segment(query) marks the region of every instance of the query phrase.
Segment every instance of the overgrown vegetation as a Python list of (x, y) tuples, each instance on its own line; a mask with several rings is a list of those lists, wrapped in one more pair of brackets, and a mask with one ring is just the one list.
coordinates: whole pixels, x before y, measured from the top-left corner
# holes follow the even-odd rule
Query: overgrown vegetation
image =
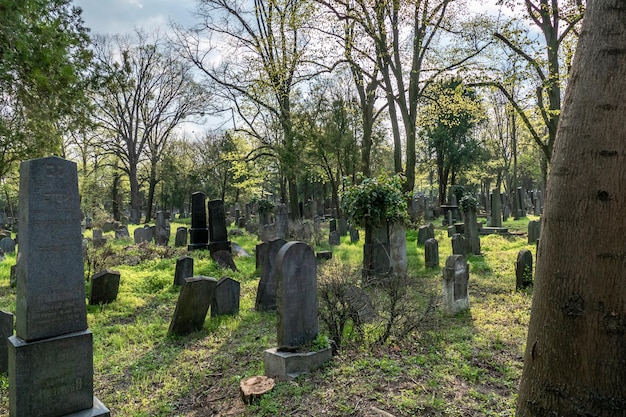
[[(119, 270), (122, 276), (118, 300), (108, 305), (88, 307), (88, 324), (94, 335), (94, 394), (111, 409), (114, 416), (272, 416), (281, 415), (320, 416), (372, 415), (372, 407), (400, 416), (513, 416), (531, 298), (529, 292), (515, 292), (515, 260), (520, 249), (535, 250), (534, 245), (527, 245), (525, 236), (482, 236), (483, 256), (470, 256), (470, 311), (457, 316), (447, 316), (440, 310), (441, 270), (425, 269), (423, 249), (416, 247), (416, 231), (407, 232), (408, 279), (392, 290), (384, 286), (365, 290), (375, 313), (371, 320), (360, 319), (341, 298), (341, 286), (359, 285), (362, 244), (351, 244), (346, 236), (334, 250), (333, 260), (319, 267), (321, 344), (328, 336), (341, 346), (331, 364), (291, 383), (281, 383), (257, 404), (248, 407), (239, 399), (238, 386), (242, 378), (263, 373), (263, 350), (276, 345), (276, 314), (254, 312), (254, 303), (259, 274), (255, 268), (254, 249), (257, 238), (246, 234), (232, 239), (251, 254), (250, 258), (236, 257), (238, 272), (220, 270), (204, 251), (193, 252), (195, 274), (217, 277), (228, 275), (241, 282), (241, 307), (239, 316), (207, 318), (203, 329), (185, 337), (167, 337), (167, 331), (179, 291), (173, 284), (175, 261), (185, 250), (132, 244), (130, 240), (111, 240), (105, 247), (91, 255), (96, 265)], [(15, 311), (15, 290), (9, 286), (9, 271), (16, 258), (9, 255), (0, 265), (0, 300), (4, 310)], [(8, 415), (8, 378), (4, 374), (0, 378), (0, 415)], [(451, 245), (443, 227), (435, 229), (442, 259), (451, 254)], [(528, 219), (504, 222), (513, 231), (525, 231)], [(333, 289), (326, 296), (322, 288)]]

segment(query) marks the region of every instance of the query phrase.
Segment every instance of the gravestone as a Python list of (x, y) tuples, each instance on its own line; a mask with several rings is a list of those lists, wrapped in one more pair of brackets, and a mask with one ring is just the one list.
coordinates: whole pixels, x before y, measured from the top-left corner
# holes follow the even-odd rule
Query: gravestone
[(158, 211), (156, 215), (155, 240), (155, 244), (162, 246), (168, 246), (171, 230), (170, 224), (165, 215), (164, 211)]
[(115, 231), (115, 237), (116, 239), (120, 239), (129, 238), (130, 236), (128, 229), (126, 226), (122, 226), (124, 227), (117, 228)]
[(340, 236), (346, 236), (348, 233), (348, 224), (346, 219), (345, 218), (341, 218), (339, 219), (338, 220), (338, 229)]
[(443, 305), (445, 310), (453, 314), (469, 309), (468, 281), (469, 279), (469, 268), (464, 256), (460, 255), (452, 255), (447, 258), (445, 266), (443, 270)]
[(313, 341), (318, 335), (318, 312), (316, 262), (313, 250), (310, 246), (303, 242), (289, 242), (282, 246), (276, 257), (277, 277), (277, 300), (278, 318), (277, 325), (278, 329), (277, 340), (279, 348), (295, 348)]
[(14, 317), (12, 313), (4, 311), (0, 311), (0, 338), (3, 343), (0, 343), (0, 373), (8, 373), (8, 348), (7, 339), (13, 335)]
[(288, 209), (286, 204), (278, 204), (275, 209), (276, 238), (281, 239), (289, 239), (289, 220)]
[(201, 192), (194, 192), (191, 197), (192, 203), (191, 223), (190, 234), (190, 242), (188, 246), (188, 250), (203, 250), (208, 249), (209, 235), (209, 231), (207, 225), (207, 220), (205, 200), (206, 198), (205, 194)]
[(533, 260), (532, 253), (526, 249), (521, 249), (518, 254), (516, 264), (516, 289), (520, 290), (528, 288), (533, 285)]
[(384, 222), (376, 227), (366, 225), (366, 229), (365, 240), (363, 248), (363, 277), (365, 285), (372, 284), (376, 284), (381, 276), (388, 275), (391, 271), (391, 261), (390, 250), (389, 231), (387, 222)]
[(517, 207), (518, 208), (517, 213), (517, 218), (525, 217), (526, 215), (525, 201), (524, 194), (525, 194), (522, 187), (518, 187), (516, 191), (517, 191), (516, 195)]
[(424, 245), (427, 240), (431, 238), (434, 238), (434, 230), (428, 225), (423, 225), (418, 228), (417, 244), (420, 245)]
[(531, 220), (528, 224), (528, 244), (534, 244), (539, 240), (541, 231), (541, 221)]
[(255, 267), (262, 275), (262, 271), (270, 244), (269, 242), (263, 242), (256, 245), (255, 250)]
[(212, 303), (214, 296), (217, 283), (217, 279), (203, 276), (185, 278), (185, 282), (181, 288), (173, 316), (168, 331), (168, 335), (184, 335), (196, 331), (201, 330), (204, 324), (208, 310)]
[(405, 276), (407, 272), (408, 263), (406, 247), (406, 228), (403, 223), (399, 222), (389, 223), (390, 260), (390, 265), (394, 274), (398, 276)]
[(329, 233), (331, 233), (337, 229), (337, 222), (335, 218), (331, 218), (329, 222)]
[(424, 243), (425, 263), (426, 268), (439, 268), (439, 257), (438, 242), (435, 238), (430, 238)]
[(458, 233), (452, 234), (452, 253), (454, 254), (466, 256), (471, 252), (471, 247), (470, 243), (466, 237)]
[(183, 285), (185, 278), (193, 277), (194, 271), (194, 258), (187, 256), (182, 256), (177, 259), (175, 268), (174, 285)]
[(474, 255), (481, 255), (481, 248), (477, 218), (476, 209), (473, 207), (468, 208), (470, 209), (464, 211), (464, 234), (468, 241), (470, 249), (470, 252)]
[(177, 228), (175, 236), (175, 247), (183, 247), (187, 246), (188, 236), (188, 229), (182, 226)]
[(78, 412), (91, 416), (110, 416), (109, 410), (93, 396), (93, 344), (91, 331), (87, 328), (80, 204), (76, 164), (57, 157), (49, 157), (21, 162), (20, 168), (19, 217), (20, 229), (20, 249), (17, 272), (15, 327), (16, 335), (9, 337), (9, 408), (11, 417), (61, 416)]
[(501, 189), (497, 188), (492, 191), (491, 202), (491, 222), (490, 227), (502, 227), (502, 216), (501, 203), (500, 190)]
[(118, 294), (120, 281), (120, 272), (106, 269), (95, 274), (94, 275), (91, 280), (91, 285), (90, 289), (89, 302), (90, 305), (108, 304), (116, 299)]
[(228, 315), (236, 315), (239, 313), (240, 297), (240, 283), (237, 281), (228, 277), (223, 277), (216, 283), (215, 295), (211, 307), (211, 316)]
[(143, 227), (145, 228), (136, 228), (134, 231), (134, 242), (135, 244), (139, 244), (143, 242), (150, 242), (152, 239), (152, 232), (150, 228), (149, 228)]
[(358, 229), (351, 227), (349, 230), (350, 238), (350, 242), (354, 244), (355, 243), (356, 243), (360, 240), (359, 231)]
[(258, 285), (255, 306), (256, 311), (273, 311), (277, 309), (276, 298), (277, 278), (276, 257), (281, 248), (288, 242), (282, 239), (274, 239), (274, 240), (267, 242), (266, 252), (262, 260), (263, 261), (263, 265), (261, 273), (261, 278)]
[(10, 269), (10, 287), (15, 287), (17, 282), (17, 276), (16, 269), (16, 265), (12, 265)]
[(333, 230), (335, 231), (330, 232), (329, 237), (329, 245), (334, 246), (340, 245), (340, 234), (338, 230)]
[(0, 249), (1, 249), (6, 253), (15, 253), (16, 243), (11, 237), (5, 237), (0, 240)]
[(228, 239), (224, 203), (222, 200), (211, 200), (208, 204), (209, 228), (209, 250), (212, 254), (218, 251), (224, 251), (231, 252), (231, 245)]

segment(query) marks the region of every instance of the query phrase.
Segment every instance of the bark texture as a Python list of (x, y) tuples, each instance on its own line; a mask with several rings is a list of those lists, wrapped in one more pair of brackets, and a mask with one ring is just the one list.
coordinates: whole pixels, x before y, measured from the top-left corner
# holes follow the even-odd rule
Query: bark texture
[(590, 0), (585, 18), (561, 117), (548, 181), (547, 198), (538, 253), (536, 277), (530, 323), (517, 409), (517, 417), (542, 416), (626, 416), (626, 98), (626, 0)]

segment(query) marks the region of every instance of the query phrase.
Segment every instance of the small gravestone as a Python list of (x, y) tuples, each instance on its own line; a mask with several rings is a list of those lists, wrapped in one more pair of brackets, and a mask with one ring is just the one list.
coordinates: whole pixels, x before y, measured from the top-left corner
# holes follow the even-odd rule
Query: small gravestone
[(528, 288), (533, 285), (533, 262), (532, 253), (526, 249), (522, 249), (518, 254), (516, 264), (516, 289), (520, 290)]
[(443, 270), (443, 304), (445, 310), (454, 314), (469, 309), (468, 281), (469, 279), (469, 268), (464, 256), (460, 255), (452, 255), (447, 258), (445, 266)]
[(103, 231), (100, 229), (92, 229), (92, 234), (93, 240), (92, 238), (93, 246), (96, 247), (102, 247), (106, 243), (106, 239), (103, 235)]
[(120, 272), (112, 270), (103, 270), (94, 275), (91, 280), (91, 284), (89, 300), (90, 305), (108, 304), (116, 299), (118, 294), (120, 281)]
[(532, 220), (528, 222), (528, 244), (535, 244), (538, 239), (540, 238), (541, 228), (541, 221)]
[(11, 237), (5, 237), (0, 240), (0, 249), (1, 249), (6, 253), (15, 253), (16, 243)]
[(263, 260), (263, 264), (261, 274), (261, 278), (258, 285), (256, 298), (255, 309), (258, 311), (272, 311), (276, 310), (276, 282), (277, 278), (276, 263), (276, 256), (280, 250), (287, 242), (282, 239), (276, 239), (265, 243), (267, 244)]
[(175, 238), (175, 247), (183, 247), (187, 246), (188, 236), (188, 229), (185, 227), (178, 227), (176, 231)]
[(209, 230), (209, 250), (212, 256), (215, 252), (222, 251), (226, 251), (231, 254), (231, 245), (228, 239), (224, 202), (221, 200), (212, 200), (208, 202)]
[(349, 231), (350, 237), (350, 242), (354, 244), (355, 243), (356, 243), (360, 240), (359, 231), (358, 229), (351, 227)]
[(194, 271), (194, 258), (187, 256), (182, 256), (177, 259), (175, 270), (174, 285), (183, 285), (185, 278), (193, 277)]
[(239, 313), (240, 297), (240, 283), (237, 281), (228, 277), (223, 277), (216, 283), (215, 295), (211, 307), (211, 316), (228, 315), (236, 315)]
[(152, 238), (150, 229), (142, 228), (136, 228), (133, 234), (134, 238), (134, 242), (135, 244), (139, 244), (143, 242), (147, 242), (151, 241)]
[(200, 276), (195, 277), (185, 278), (185, 282), (181, 289), (172, 319), (169, 327), (168, 334), (173, 335), (184, 335), (196, 331), (201, 330), (204, 324), (208, 310), (213, 301), (217, 282), (215, 278)]
[(434, 231), (431, 227), (427, 225), (423, 225), (418, 228), (417, 244), (420, 245), (424, 245), (427, 240), (431, 238), (434, 238)]
[(158, 211), (156, 215), (155, 238), (155, 244), (162, 246), (168, 246), (171, 230), (169, 222), (163, 211)]
[(316, 259), (319, 261), (329, 260), (332, 259), (333, 254), (332, 251), (320, 251), (316, 253)]
[(122, 226), (124, 227), (117, 228), (115, 231), (115, 238), (118, 239), (122, 239), (129, 238), (130, 236), (128, 229), (126, 226)]
[(4, 311), (0, 311), (0, 339), (5, 343), (0, 343), (0, 373), (8, 373), (8, 345), (6, 342), (9, 337), (13, 335), (14, 316), (12, 313)]
[(209, 231), (207, 225), (207, 218), (205, 202), (206, 196), (203, 192), (194, 192), (191, 197), (192, 206), (190, 235), (190, 242), (188, 246), (188, 250), (197, 250), (208, 249), (209, 235)]
[(467, 238), (461, 234), (455, 233), (452, 237), (451, 242), (452, 240), (452, 253), (465, 256), (470, 253), (471, 249), (470, 244)]
[(338, 230), (333, 230), (335, 231), (330, 232), (329, 237), (329, 245), (334, 246), (340, 245), (340, 234)]
[(289, 219), (288, 210), (286, 204), (278, 204), (275, 208), (276, 238), (281, 239), (289, 239)]
[(424, 243), (425, 263), (426, 268), (439, 268), (439, 257), (438, 242), (435, 238), (430, 238)]

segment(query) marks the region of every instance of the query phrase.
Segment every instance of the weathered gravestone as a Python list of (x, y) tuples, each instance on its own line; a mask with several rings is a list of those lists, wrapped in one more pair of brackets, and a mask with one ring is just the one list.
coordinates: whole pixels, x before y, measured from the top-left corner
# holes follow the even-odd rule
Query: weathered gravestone
[(430, 238), (424, 243), (425, 263), (426, 268), (439, 268), (439, 257), (438, 242), (435, 238)]
[(275, 239), (267, 243), (261, 259), (257, 258), (262, 262), (261, 278), (258, 285), (256, 298), (255, 309), (258, 311), (275, 311), (277, 306), (276, 301), (277, 276), (276, 261), (276, 256), (280, 250), (287, 242), (282, 239)]
[[(389, 234), (389, 227), (386, 221), (376, 227), (366, 225), (365, 241), (363, 248), (363, 279), (365, 285), (377, 284), (380, 277), (385, 276), (392, 272), (391, 267), (390, 245)], [(368, 227), (370, 231), (367, 231)]]
[(231, 244), (228, 239), (224, 203), (222, 200), (212, 200), (208, 202), (209, 224), (209, 250), (212, 255), (218, 251), (226, 251), (231, 254)]
[(136, 228), (134, 231), (134, 242), (135, 244), (139, 244), (143, 242), (150, 242), (152, 239), (152, 230), (148, 227), (144, 227), (142, 228)]
[(470, 249), (470, 253), (474, 255), (481, 255), (481, 246), (478, 227), (476, 209), (475, 207), (470, 207), (466, 210), (464, 210), (464, 234), (468, 241)]
[(445, 266), (443, 270), (443, 305), (445, 310), (453, 314), (469, 309), (468, 281), (469, 279), (469, 268), (464, 256), (460, 255), (452, 255), (447, 258)]
[(528, 242), (529, 244), (533, 244), (537, 242), (538, 239), (539, 241), (541, 230), (541, 221), (531, 220), (528, 224)]
[(11, 417), (63, 416), (74, 413), (91, 416), (110, 416), (109, 410), (93, 396), (93, 347), (92, 334), (87, 327), (80, 210), (76, 164), (57, 157), (49, 157), (21, 162), (20, 170), (20, 250), (17, 267), (16, 310), (16, 335), (9, 337), (9, 408)]
[(340, 245), (340, 234), (338, 230), (333, 230), (335, 231), (330, 232), (329, 237), (329, 245), (334, 246)]
[(6, 253), (15, 253), (16, 243), (11, 237), (5, 237), (0, 240), (0, 249), (1, 249)]
[(340, 236), (346, 236), (348, 233), (348, 223), (346, 219), (344, 218), (339, 218), (338, 221), (338, 229)]
[(8, 373), (8, 345), (6, 341), (9, 337), (13, 335), (14, 320), (14, 316), (12, 313), (4, 311), (0, 311), (0, 339), (5, 343), (0, 343), (0, 373)]
[(187, 256), (182, 256), (177, 259), (175, 268), (174, 285), (182, 285), (185, 283), (185, 279), (188, 278), (193, 277), (194, 273), (194, 258)]
[(190, 242), (188, 246), (188, 250), (197, 250), (208, 249), (209, 233), (207, 225), (207, 219), (205, 201), (206, 197), (204, 193), (200, 192), (196, 192), (192, 194), (192, 210), (191, 217)]
[(103, 235), (103, 231), (100, 229), (92, 229), (92, 238), (93, 236), (92, 242), (94, 247), (100, 247), (104, 246), (106, 242), (106, 238)]
[(490, 227), (502, 227), (502, 210), (500, 193), (500, 189), (497, 188), (492, 191), (491, 198), (491, 220)]
[(320, 367), (333, 356), (330, 347), (317, 351), (311, 351), (310, 344), (318, 337), (318, 311), (316, 265), (313, 249), (304, 242), (289, 242), (282, 247), (276, 257), (278, 274), (277, 297), (278, 310), (277, 331), (278, 348), (266, 349), (264, 359), (266, 376), (275, 376), (281, 379), (290, 379), (299, 375)]
[(418, 228), (417, 244), (420, 245), (424, 245), (427, 240), (431, 238), (434, 238), (434, 229), (430, 226), (432, 225), (423, 225)]
[(130, 236), (128, 228), (125, 226), (124, 226), (117, 228), (115, 231), (115, 238), (118, 239), (122, 239), (129, 238)]
[(211, 307), (211, 316), (228, 315), (236, 315), (239, 313), (240, 297), (240, 283), (237, 281), (228, 277), (223, 277), (217, 282), (214, 297)]
[(471, 252), (471, 248), (470, 243), (466, 237), (459, 233), (456, 233), (452, 235), (451, 243), (452, 241), (452, 253), (458, 255), (466, 256)]
[(217, 281), (215, 278), (200, 276), (185, 278), (185, 282), (181, 289), (172, 319), (169, 327), (168, 334), (173, 335), (184, 335), (196, 331), (201, 330), (204, 324), (208, 310), (213, 301)]
[(262, 271), (270, 244), (269, 242), (263, 242), (256, 245), (255, 250), (255, 267), (262, 275)]
[(97, 273), (92, 277), (91, 282), (89, 301), (90, 305), (108, 304), (116, 299), (118, 294), (120, 281), (120, 272), (106, 269)]
[(357, 243), (360, 239), (359, 230), (355, 228), (351, 227), (349, 230), (350, 240), (351, 243)]
[(156, 215), (155, 241), (156, 244), (162, 246), (168, 246), (171, 230), (170, 224), (165, 215), (164, 211), (158, 211)]
[(188, 237), (188, 229), (182, 226), (177, 228), (175, 236), (175, 247), (184, 247), (187, 245)]
[(522, 249), (518, 254), (516, 264), (516, 289), (519, 290), (529, 288), (533, 283), (533, 262), (532, 253), (526, 249)]
[(287, 204), (276, 204), (275, 212), (276, 238), (281, 239), (289, 239), (289, 218)]
[(405, 276), (407, 272), (408, 263), (406, 247), (406, 228), (403, 223), (399, 222), (389, 223), (390, 260), (390, 265), (394, 274), (398, 276)]

